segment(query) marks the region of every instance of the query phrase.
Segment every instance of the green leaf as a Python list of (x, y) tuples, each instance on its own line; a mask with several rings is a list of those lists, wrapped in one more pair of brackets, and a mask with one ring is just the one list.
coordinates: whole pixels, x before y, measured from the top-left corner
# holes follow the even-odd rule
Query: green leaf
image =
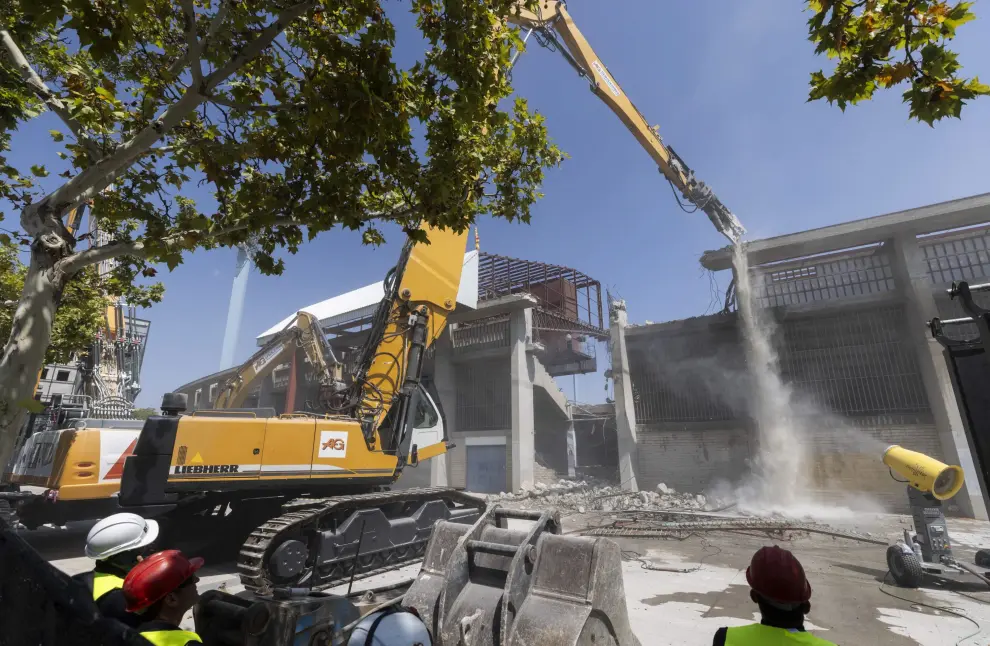
[(46, 168), (42, 165), (33, 165), (29, 168), (34, 176), (39, 177), (48, 177), (49, 173)]
[(64, 139), (64, 135), (60, 132), (56, 130), (49, 130), (49, 132), (52, 137), (53, 141), (58, 142), (62, 142)]
[(101, 86), (97, 86), (93, 89), (100, 97), (104, 98), (107, 102), (112, 103), (117, 99), (112, 92)]
[(0, 244), (5, 246), (10, 245), (12, 241), (9, 235), (4, 233), (0, 233)]
[(41, 402), (37, 400), (28, 398), (29, 399), (23, 399), (17, 402), (17, 406), (26, 410), (30, 413), (40, 413), (44, 411), (45, 405)]

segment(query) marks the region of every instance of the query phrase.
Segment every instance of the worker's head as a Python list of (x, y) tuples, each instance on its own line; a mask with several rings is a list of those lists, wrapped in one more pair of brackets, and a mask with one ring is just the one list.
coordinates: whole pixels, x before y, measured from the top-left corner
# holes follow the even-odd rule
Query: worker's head
[(746, 572), (746, 577), (751, 589), (751, 598), (759, 605), (762, 615), (794, 615), (801, 618), (810, 611), (811, 588), (801, 564), (791, 552), (776, 546), (763, 547), (755, 553)]
[(87, 557), (103, 562), (111, 564), (127, 571), (145, 556), (154, 552), (153, 544), (159, 533), (159, 526), (155, 520), (147, 520), (136, 514), (130, 513), (118, 513), (101, 520), (92, 527), (87, 536), (85, 551)]
[(198, 597), (196, 585), (198, 578), (195, 573), (201, 568), (204, 562), (202, 558), (187, 559), (179, 550), (166, 550), (154, 554), (143, 560), (130, 571), (124, 581), (123, 588), (127, 611), (144, 615), (151, 619), (165, 619), (177, 624), (186, 612), (196, 604)]

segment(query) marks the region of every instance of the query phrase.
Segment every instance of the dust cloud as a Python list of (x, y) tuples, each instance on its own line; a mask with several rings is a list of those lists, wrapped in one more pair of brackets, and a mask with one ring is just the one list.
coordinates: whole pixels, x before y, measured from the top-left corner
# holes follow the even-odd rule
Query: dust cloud
[(836, 450), (880, 455), (884, 445), (877, 439), (847, 426), (837, 417), (816, 409), (811, 403), (797, 396), (781, 377), (778, 355), (772, 340), (776, 323), (757, 302), (744, 243), (735, 245), (733, 257), (736, 280), (736, 295), (745, 351), (745, 363), (749, 375), (748, 410), (757, 428), (757, 447), (748, 472), (741, 481), (730, 487), (726, 482), (716, 483), (711, 491), (720, 498), (733, 500), (741, 511), (760, 514), (776, 514), (793, 517), (840, 518), (858, 513), (841, 503), (853, 504), (859, 512), (879, 510), (879, 505), (863, 499), (861, 494), (830, 504), (816, 502), (812, 494), (810, 439), (817, 430), (808, 426), (813, 422), (818, 431), (828, 433), (830, 442)]

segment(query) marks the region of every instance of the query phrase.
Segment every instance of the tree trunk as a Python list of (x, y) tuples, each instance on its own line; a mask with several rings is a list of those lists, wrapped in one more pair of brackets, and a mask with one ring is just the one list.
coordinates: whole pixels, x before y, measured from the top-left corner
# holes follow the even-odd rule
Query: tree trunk
[(5, 471), (17, 443), (19, 432), (28, 411), (24, 404), (33, 399), (39, 371), (43, 368), (45, 355), (51, 339), (53, 323), (64, 281), (62, 274), (55, 267), (52, 252), (37, 239), (32, 246), (29, 265), (22, 293), (13, 318), (10, 337), (0, 355), (0, 471)]

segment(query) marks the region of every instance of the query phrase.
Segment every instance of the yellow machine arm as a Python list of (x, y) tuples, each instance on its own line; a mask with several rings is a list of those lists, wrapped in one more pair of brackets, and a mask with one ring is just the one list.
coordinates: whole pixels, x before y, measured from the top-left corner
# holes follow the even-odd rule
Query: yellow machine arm
[[(385, 279), (385, 296), (376, 313), (354, 377), (351, 402), (352, 414), (361, 421), (365, 437), (369, 444), (377, 444), (376, 435), (381, 441), (381, 449), (387, 451), (399, 450), (401, 443), (409, 438), (410, 425), (418, 403), (418, 392), (425, 352), (444, 331), (449, 314), (454, 310), (463, 266), (467, 233), (426, 227), (429, 244), (416, 244), (409, 240), (404, 247), (398, 263)], [(389, 413), (393, 423), (386, 433), (377, 433)]]
[[(237, 408), (243, 403), (253, 387), (268, 375), (281, 363), (287, 360), (301, 347), (319, 377), (322, 386), (331, 386), (341, 380), (342, 367), (337, 363), (320, 327), (319, 320), (309, 312), (299, 311), (293, 319), (256, 353), (240, 366), (236, 374), (226, 381), (214, 404), (215, 409)], [(333, 362), (328, 364), (327, 356)]]
[(590, 81), (592, 90), (621, 120), (658, 165), (660, 171), (683, 196), (697, 208), (706, 213), (718, 231), (734, 243), (745, 233), (745, 229), (733, 213), (723, 205), (706, 184), (696, 179), (693, 172), (671, 148), (664, 144), (656, 127), (651, 127), (644, 117), (625, 94), (579, 30), (567, 10), (563, 1), (539, 0), (535, 11), (527, 10), (525, 1), (519, 2), (515, 14), (508, 20), (526, 30), (525, 39), (535, 32), (541, 44), (557, 49), (579, 73)]

